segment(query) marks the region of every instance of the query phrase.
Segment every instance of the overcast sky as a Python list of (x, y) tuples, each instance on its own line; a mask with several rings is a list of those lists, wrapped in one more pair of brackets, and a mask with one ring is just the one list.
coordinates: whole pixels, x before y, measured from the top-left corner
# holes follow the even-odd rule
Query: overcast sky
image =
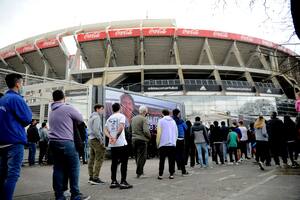
[[(227, 4), (224, 9), (222, 4), (215, 4), (219, 0), (104, 0), (44, 0), (0, 0), (0, 48), (27, 38), (40, 34), (68, 27), (87, 24), (120, 20), (145, 19), (147, 15), (149, 19), (156, 19), (171, 18), (176, 20), (177, 27), (186, 28), (195, 28), (230, 32), (252, 36), (264, 39), (281, 44), (287, 42), (293, 32), (288, 0), (267, 0), (267, 10), (267, 14), (261, 0), (257, 0), (252, 10), (249, 7), (249, 0), (237, 1), (239, 0), (227, 0)], [(300, 46), (285, 46), (292, 50), (300, 53)], [(300, 42), (295, 35), (289, 42), (292, 43), (298, 43)], [(270, 19), (266, 20), (269, 15)]]

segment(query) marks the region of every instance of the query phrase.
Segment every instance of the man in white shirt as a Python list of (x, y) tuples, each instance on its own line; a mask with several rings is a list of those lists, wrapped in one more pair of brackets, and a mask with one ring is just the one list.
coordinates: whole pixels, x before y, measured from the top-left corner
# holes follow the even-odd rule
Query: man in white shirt
[(239, 128), (241, 132), (240, 146), (241, 150), (241, 156), (242, 158), (243, 154), (245, 155), (245, 159), (250, 159), (247, 154), (247, 148), (248, 138), (247, 131), (248, 131), (246, 127), (244, 125), (243, 121), (239, 121)]
[[(127, 140), (126, 142), (124, 127), (125, 129), (125, 115), (121, 114), (120, 111), (120, 104), (115, 102), (112, 106), (113, 114), (108, 118), (106, 122), (104, 131), (106, 136), (109, 138), (109, 146), (111, 149), (112, 164), (111, 165), (111, 176), (112, 182), (110, 186), (110, 188), (114, 188), (127, 189), (134, 187), (133, 186), (127, 183), (126, 179), (127, 173), (128, 155)], [(118, 164), (120, 160), (121, 166), (121, 180), (120, 185), (118, 182), (116, 178)]]

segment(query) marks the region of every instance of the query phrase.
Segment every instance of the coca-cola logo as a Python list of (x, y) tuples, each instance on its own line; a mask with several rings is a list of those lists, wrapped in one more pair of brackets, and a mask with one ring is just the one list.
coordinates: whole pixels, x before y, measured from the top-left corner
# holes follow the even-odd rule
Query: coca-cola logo
[(182, 32), (182, 34), (187, 35), (199, 35), (199, 30), (187, 29), (183, 29)]
[(131, 30), (119, 30), (114, 32), (115, 36), (120, 37), (128, 36), (133, 35), (133, 31)]
[(100, 32), (95, 32), (91, 33), (88, 33), (84, 35), (84, 39), (87, 39), (85, 40), (90, 39), (96, 39), (100, 38)]
[(34, 46), (30, 45), (23, 47), (18, 50), (18, 52), (22, 53), (25, 52), (31, 51), (34, 50)]
[(150, 29), (148, 32), (149, 34), (156, 35), (166, 34), (167, 33), (167, 29)]
[(218, 37), (222, 37), (227, 38), (228, 37), (228, 33), (222, 32), (213, 32), (213, 36)]
[(56, 40), (48, 40), (50, 41), (45, 41), (40, 44), (43, 46), (49, 46), (56, 45)]
[(241, 39), (241, 40), (251, 42), (255, 41), (254, 40), (253, 38), (248, 36), (243, 36), (242, 34)]

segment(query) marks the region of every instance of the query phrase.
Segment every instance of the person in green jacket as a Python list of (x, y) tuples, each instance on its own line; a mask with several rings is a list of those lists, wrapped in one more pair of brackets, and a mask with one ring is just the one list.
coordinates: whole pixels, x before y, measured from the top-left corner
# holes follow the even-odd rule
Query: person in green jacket
[(233, 164), (233, 153), (235, 158), (235, 163), (238, 164), (237, 162), (238, 162), (237, 150), (238, 142), (239, 141), (238, 136), (236, 132), (232, 131), (232, 130), (230, 127), (228, 136), (227, 140), (228, 146), (228, 150), (231, 164), (232, 162)]
[(145, 117), (148, 112), (148, 111), (147, 107), (143, 105), (139, 107), (139, 115), (136, 116), (132, 118), (131, 125), (130, 129), (131, 129), (134, 148), (137, 167), (136, 171), (137, 177), (138, 178), (139, 178), (144, 175), (144, 166), (146, 162), (147, 156), (147, 144), (149, 141), (151, 137), (150, 131), (147, 118)]

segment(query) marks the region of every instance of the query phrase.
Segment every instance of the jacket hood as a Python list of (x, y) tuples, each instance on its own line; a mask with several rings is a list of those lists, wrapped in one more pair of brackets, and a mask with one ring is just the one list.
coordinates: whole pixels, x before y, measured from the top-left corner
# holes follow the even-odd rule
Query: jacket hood
[(194, 123), (194, 126), (198, 126), (203, 124), (202, 123), (197, 121), (197, 122)]
[(66, 104), (62, 102), (55, 102), (51, 104), (51, 110), (53, 111)]
[(170, 121), (174, 120), (173, 119), (171, 116), (164, 116), (163, 119)]
[(100, 115), (96, 112), (93, 112), (90, 116), (89, 118), (91, 118), (95, 116), (99, 116)]

